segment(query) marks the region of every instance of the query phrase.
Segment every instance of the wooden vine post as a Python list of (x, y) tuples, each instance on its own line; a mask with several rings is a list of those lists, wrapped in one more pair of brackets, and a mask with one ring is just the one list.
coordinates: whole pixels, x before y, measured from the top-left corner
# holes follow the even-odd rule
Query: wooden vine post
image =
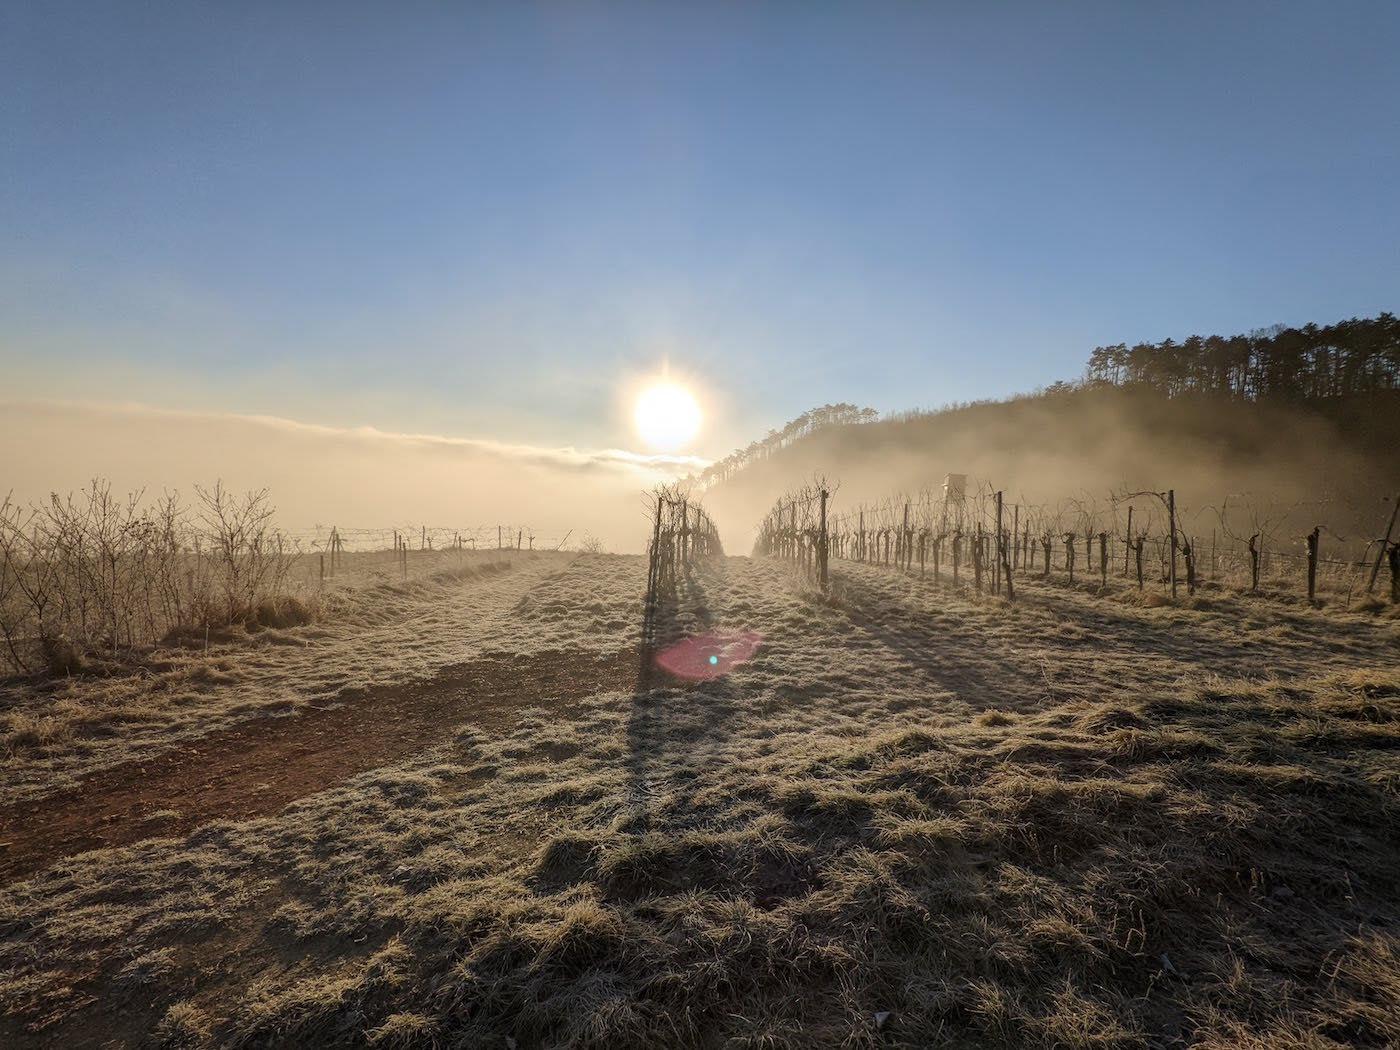
[(1122, 577), (1126, 578), (1129, 570), (1129, 555), (1133, 548), (1132, 532), (1133, 508), (1131, 503), (1128, 508), (1127, 526), (1125, 536), (1125, 553)]
[(904, 567), (906, 572), (912, 571), (913, 544), (912, 546), (913, 532), (909, 524), (909, 514), (910, 506), (907, 500), (904, 509), (903, 538)]
[(984, 539), (980, 520), (977, 526), (977, 531), (974, 539), (973, 558), (975, 589), (980, 594), (982, 589), (983, 555)]
[(818, 563), (820, 588), (824, 594), (828, 591), (828, 545), (827, 504), (829, 493), (824, 487), (820, 492), (820, 529), (818, 541)]
[(658, 495), (655, 507), (653, 533), (650, 549), (647, 600), (648, 605), (653, 605), (655, 601), (657, 582), (657, 566), (659, 553), (662, 500)]
[(688, 566), (690, 558), (690, 536), (688, 504), (688, 500), (682, 500), (680, 505), (681, 513), (681, 527), (679, 540), (680, 544), (680, 563)]
[(1397, 513), (1400, 513), (1400, 494), (1397, 493), (1387, 527), (1370, 574), (1366, 591), (1368, 595), (1373, 591), (1381, 564), (1391, 546), (1390, 542), (1397, 519)]
[[(998, 522), (998, 543), (1001, 567), (1005, 580), (1007, 597), (1009, 601), (1015, 602), (1011, 545), (1003, 534), (1001, 528), (1001, 524), (1003, 504), (1003, 494), (1000, 490), (997, 494)], [(1014, 524), (1012, 536), (1014, 539)]]
[(995, 493), (996, 507), (996, 516), (995, 523), (996, 533), (994, 547), (993, 593), (1000, 593), (1002, 552), (1003, 542), (1002, 536), (1003, 524), (1003, 493), (999, 490)]
[(1311, 604), (1315, 599), (1316, 574), (1320, 544), (1320, 536), (1321, 526), (1317, 526), (1306, 536), (1307, 546), (1307, 584), (1308, 599)]
[(1175, 502), (1174, 489), (1168, 489), (1167, 500), (1169, 520), (1170, 538), (1169, 546), (1170, 550), (1170, 587), (1173, 600), (1177, 599), (1177, 569), (1176, 554), (1177, 548)]

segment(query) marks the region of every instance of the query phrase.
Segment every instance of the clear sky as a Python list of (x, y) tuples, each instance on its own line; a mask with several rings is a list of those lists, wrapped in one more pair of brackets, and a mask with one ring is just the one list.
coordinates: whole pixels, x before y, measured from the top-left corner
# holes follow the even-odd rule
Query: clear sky
[(635, 448), (621, 392), (665, 363), (700, 388), (712, 420), (693, 452), (714, 457), (815, 404), (844, 400), (893, 409), (1005, 394), (1078, 375), (1092, 345), (1371, 314), (1400, 305), (1400, 5), (1351, 3), (608, 4), (99, 3), (11, 0), (0, 7), (0, 379), (10, 398), (138, 401), (162, 408), (275, 415), (310, 423), (553, 445)]

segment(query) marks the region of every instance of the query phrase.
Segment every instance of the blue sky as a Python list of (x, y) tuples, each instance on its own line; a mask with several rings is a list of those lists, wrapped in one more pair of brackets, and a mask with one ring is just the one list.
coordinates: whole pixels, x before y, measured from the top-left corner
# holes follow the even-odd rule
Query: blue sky
[(557, 4), (547, 5), (19, 2), (0, 11), (0, 356), (11, 397), (141, 401), (160, 407), (277, 415), (309, 422), (534, 443), (634, 447), (622, 392), (666, 363), (701, 389), (713, 420), (694, 452), (716, 456), (813, 405), (842, 399), (892, 409), (1007, 394), (1078, 374), (1094, 344), (1335, 319), (1400, 308), (1400, 6), (1392, 4)]

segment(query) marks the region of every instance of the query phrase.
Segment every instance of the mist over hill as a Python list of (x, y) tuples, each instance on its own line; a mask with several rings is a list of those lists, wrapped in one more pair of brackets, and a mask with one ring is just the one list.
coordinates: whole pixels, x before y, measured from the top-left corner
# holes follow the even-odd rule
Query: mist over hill
[(712, 467), (698, 479), (707, 486), (706, 503), (727, 528), (755, 524), (783, 489), (821, 473), (838, 484), (843, 506), (938, 485), (949, 471), (986, 479), (1015, 498), (1035, 504), (1085, 492), (1101, 498), (1113, 491), (1174, 488), (1184, 505), (1217, 507), (1224, 499), (1280, 509), (1300, 504), (1302, 517), (1324, 510), (1331, 529), (1373, 529), (1377, 503), (1400, 485), (1400, 327), (1389, 313), (1377, 318), (1295, 329), (1275, 328), (1229, 338), (1192, 336), (1185, 341), (1094, 349), (1085, 380), (1007, 399), (876, 418), (873, 412), (845, 404), (822, 406)]

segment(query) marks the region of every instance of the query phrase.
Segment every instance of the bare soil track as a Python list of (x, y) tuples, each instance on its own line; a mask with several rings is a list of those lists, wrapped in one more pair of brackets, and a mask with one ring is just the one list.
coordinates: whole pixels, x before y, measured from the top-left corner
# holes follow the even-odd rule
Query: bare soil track
[[(490, 654), (446, 668), (429, 680), (365, 688), (330, 706), (310, 707), (271, 726), (259, 718), (198, 739), (195, 744), (95, 773), (74, 789), (0, 810), (0, 886), (24, 877), (65, 858), (92, 849), (121, 846), (149, 838), (182, 837), (201, 825), (220, 819), (245, 819), (274, 813), (290, 802), (443, 741), (453, 725), (467, 723), (483, 727), (498, 725), (527, 703), (549, 702), (553, 709), (609, 689), (631, 688), (640, 659), (635, 647), (603, 656), (572, 650), (550, 650), (527, 655)], [(153, 821), (155, 813), (179, 814)]]

